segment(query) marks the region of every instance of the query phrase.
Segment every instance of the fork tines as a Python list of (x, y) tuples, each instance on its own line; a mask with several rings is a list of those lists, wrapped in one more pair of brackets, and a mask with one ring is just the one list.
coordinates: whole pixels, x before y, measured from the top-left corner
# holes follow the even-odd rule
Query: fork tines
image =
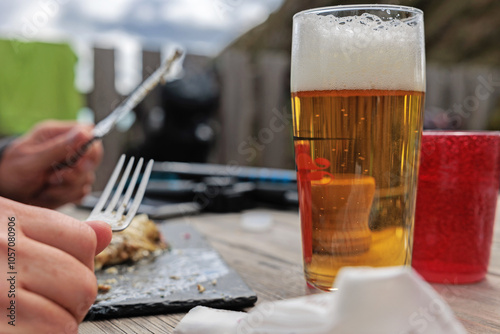
[[(111, 225), (113, 231), (120, 231), (126, 228), (130, 223), (134, 217), (142, 201), (150, 176), (153, 165), (153, 160), (149, 161), (143, 173), (141, 181), (134, 194), (137, 183), (143, 164), (143, 158), (140, 158), (135, 168), (131, 179), (129, 181), (129, 176), (132, 170), (135, 159), (131, 157), (111, 198), (111, 194), (120, 175), (125, 161), (125, 155), (122, 155), (119, 160), (102, 194), (92, 212), (87, 220), (102, 220)], [(130, 202), (133, 194), (135, 196), (131, 204)]]

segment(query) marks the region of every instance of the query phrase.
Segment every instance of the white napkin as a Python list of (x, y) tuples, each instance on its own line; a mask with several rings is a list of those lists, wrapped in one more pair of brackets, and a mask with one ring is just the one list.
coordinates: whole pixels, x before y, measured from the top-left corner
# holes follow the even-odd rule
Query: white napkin
[(367, 268), (352, 267), (341, 270), (335, 282), (338, 291), (330, 293), (323, 293), (285, 300), (261, 303), (248, 313), (217, 310), (199, 306), (193, 309), (183, 318), (174, 331), (175, 334), (325, 334), (412, 334), (420, 333), (433, 334), (466, 334), (465, 330), (448, 306), (429, 284), (422, 280), (412, 269), (407, 267)]

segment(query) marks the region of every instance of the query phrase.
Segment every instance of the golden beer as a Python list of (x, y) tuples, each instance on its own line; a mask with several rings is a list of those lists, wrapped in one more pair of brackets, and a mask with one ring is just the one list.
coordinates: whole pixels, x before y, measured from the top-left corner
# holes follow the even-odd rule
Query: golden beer
[[(331, 290), (338, 271), (344, 266), (394, 266), (411, 264), (412, 240), (419, 148), (422, 126), (425, 83), (423, 52), (423, 29), (417, 25), (423, 22), (413, 19), (410, 24), (394, 24), (394, 20), (380, 21), (374, 29), (371, 25), (367, 30), (362, 14), (354, 19), (327, 15), (322, 8), (319, 14), (313, 10), (297, 14), (294, 18), (294, 33), (292, 57), (292, 94), (293, 128), (302, 235), (304, 266), (307, 283), (323, 290)], [(366, 42), (360, 50), (347, 47), (350, 42), (360, 46), (359, 36)], [(370, 14), (368, 22), (377, 21), (377, 16)], [(409, 47), (408, 42), (413, 40), (414, 45)]]
[(382, 266), (409, 265), (411, 260), (411, 237), (414, 213), (414, 196), (416, 188), (416, 168), (418, 161), (418, 144), (420, 137), (424, 93), (412, 91), (345, 90), (341, 91), (323, 91), (299, 92), (292, 95), (295, 152), (296, 156), (304, 257), (304, 267), (307, 281), (323, 289), (329, 289), (339, 269), (345, 266)]

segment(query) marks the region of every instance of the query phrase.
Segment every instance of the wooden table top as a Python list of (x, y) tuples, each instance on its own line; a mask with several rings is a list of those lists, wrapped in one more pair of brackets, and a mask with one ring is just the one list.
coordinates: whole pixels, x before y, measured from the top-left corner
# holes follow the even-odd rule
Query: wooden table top
[[(270, 231), (263, 233), (248, 232), (242, 229), (240, 223), (241, 214), (205, 214), (184, 218), (172, 219), (172, 221), (181, 220), (195, 226), (207, 239), (229, 265), (237, 271), (250, 288), (254, 290), (258, 297), (258, 303), (295, 297), (308, 294), (302, 270), (300, 227), (298, 213), (294, 211), (282, 211), (261, 209), (273, 215), (274, 225)], [(469, 333), (483, 334), (500, 332), (500, 219), (497, 215), (492, 253), (487, 278), (481, 282), (467, 285), (444, 285), (434, 284), (433, 286), (449, 304)], [(78, 331), (83, 334), (108, 333), (171, 333), (185, 313), (82, 322)], [(84, 218), (87, 214), (71, 208), (66, 208), (62, 211), (79, 218)]]

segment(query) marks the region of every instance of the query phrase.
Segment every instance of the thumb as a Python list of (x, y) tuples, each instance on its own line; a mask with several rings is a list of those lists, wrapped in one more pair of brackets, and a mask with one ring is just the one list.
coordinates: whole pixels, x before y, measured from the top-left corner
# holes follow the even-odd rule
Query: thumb
[(86, 222), (94, 231), (96, 235), (97, 241), (96, 251), (96, 255), (100, 253), (101, 251), (105, 249), (110, 242), (112, 237), (112, 233), (111, 228), (107, 223), (100, 221), (90, 221)]
[(77, 153), (87, 141), (91, 139), (91, 135), (89, 131), (82, 127), (76, 127), (66, 133), (65, 133), (39, 144), (37, 158), (37, 164), (42, 167), (49, 166), (63, 162), (70, 162), (69, 159)]

